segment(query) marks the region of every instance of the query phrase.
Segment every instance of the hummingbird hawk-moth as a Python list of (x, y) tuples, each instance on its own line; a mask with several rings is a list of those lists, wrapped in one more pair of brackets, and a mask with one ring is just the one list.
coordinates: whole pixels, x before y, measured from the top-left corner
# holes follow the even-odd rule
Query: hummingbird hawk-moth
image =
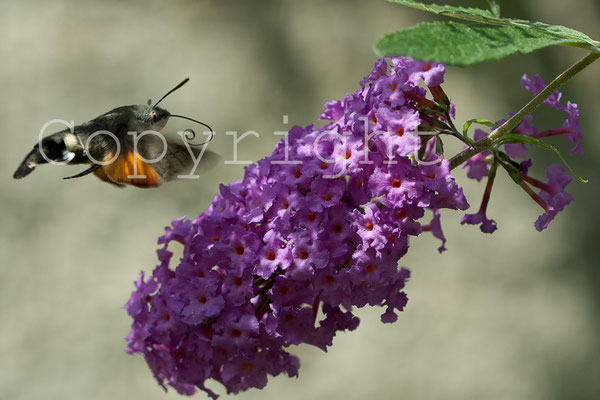
[(14, 179), (20, 179), (30, 174), (37, 165), (49, 163), (84, 165), (91, 166), (82, 172), (64, 179), (78, 178), (92, 173), (102, 180), (117, 186), (131, 185), (143, 188), (155, 187), (186, 172), (185, 177), (198, 177), (190, 174), (198, 169), (205, 170), (218, 162), (219, 156), (205, 148), (207, 142), (199, 145), (191, 145), (186, 141), (195, 138), (195, 132), (190, 129), (179, 133), (182, 143), (166, 139), (159, 133), (171, 117), (183, 118), (202, 125), (210, 130), (212, 139), (213, 130), (207, 124), (185, 116), (172, 114), (157, 106), (163, 99), (189, 81), (188, 77), (152, 105), (150, 99), (147, 105), (134, 105), (118, 107), (82, 124), (52, 134), (40, 140), (23, 160), (13, 175)]

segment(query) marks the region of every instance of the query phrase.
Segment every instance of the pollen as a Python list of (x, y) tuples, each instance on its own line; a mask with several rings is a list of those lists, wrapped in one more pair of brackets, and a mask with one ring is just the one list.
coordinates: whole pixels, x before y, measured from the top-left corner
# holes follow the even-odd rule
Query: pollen
[(331, 201), (332, 199), (332, 198), (331, 194), (327, 193), (324, 196), (323, 194), (323, 199), (326, 201)]
[(237, 255), (243, 255), (245, 250), (243, 245), (238, 245), (240, 246), (235, 246), (235, 248), (234, 249)]
[(395, 130), (395, 134), (396, 133), (398, 137), (402, 137), (404, 133), (404, 130), (402, 126), (399, 127), (399, 128)]
[(350, 151), (346, 150), (345, 154), (345, 158), (348, 159), (351, 157), (352, 153)]
[(272, 251), (268, 251), (266, 258), (267, 258), (267, 259), (272, 261), (276, 259), (276, 254)]
[(375, 270), (376, 270), (374, 265), (372, 264), (370, 264), (366, 266), (365, 270), (367, 274), (371, 274), (375, 272)]
[(395, 188), (400, 188), (402, 183), (402, 181), (397, 179), (393, 179), (391, 183), (392, 183), (392, 187)]
[(374, 227), (373, 223), (369, 221), (367, 221), (365, 225), (365, 229), (369, 230), (367, 231), (372, 231)]

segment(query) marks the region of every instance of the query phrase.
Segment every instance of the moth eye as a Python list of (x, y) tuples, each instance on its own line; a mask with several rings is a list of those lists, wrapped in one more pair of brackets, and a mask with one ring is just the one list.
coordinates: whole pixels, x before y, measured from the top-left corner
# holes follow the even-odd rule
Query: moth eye
[(152, 113), (151, 116), (153, 124), (154, 123), (156, 123), (158, 119), (158, 117), (156, 113)]

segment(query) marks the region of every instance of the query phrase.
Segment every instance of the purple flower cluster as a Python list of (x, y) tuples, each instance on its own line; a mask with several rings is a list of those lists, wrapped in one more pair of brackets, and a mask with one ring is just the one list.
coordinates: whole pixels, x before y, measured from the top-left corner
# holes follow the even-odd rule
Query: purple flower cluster
[[(410, 271), (396, 266), (409, 247), (409, 237), (429, 230), (445, 242), (439, 222), (439, 210), (444, 208), (465, 210), (469, 207), (461, 189), (450, 174), (448, 160), (436, 159), (435, 140), (421, 135), (420, 127), (440, 121), (440, 116), (427, 113), (434, 101), (426, 98), (426, 90), (418, 86), (421, 80), (435, 93), (439, 93), (445, 68), (440, 64), (419, 62), (408, 58), (392, 58), (389, 65), (381, 58), (354, 94), (326, 103), (321, 119), (329, 121), (325, 126), (292, 127), (286, 141), (281, 141), (271, 155), (246, 168), (244, 179), (222, 187), (206, 211), (193, 220), (177, 219), (160, 239), (159, 264), (147, 279), (142, 272), (126, 308), (134, 323), (127, 339), (129, 353), (142, 353), (161, 386), (170, 385), (183, 394), (193, 394), (198, 388), (214, 398), (218, 396), (204, 385), (210, 378), (223, 384), (229, 394), (252, 388), (263, 388), (269, 375), (298, 375), (299, 360), (285, 349), (304, 342), (326, 350), (337, 332), (357, 328), (359, 321), (352, 310), (366, 305), (386, 307), (381, 317), (383, 322), (394, 323), (408, 300), (403, 290)], [(183, 257), (174, 263), (168, 247), (172, 241), (183, 245)], [(435, 215), (430, 225), (422, 226), (419, 221), (428, 209)]]
[[(573, 200), (572, 196), (563, 190), (572, 179), (560, 164), (549, 165), (546, 169), (547, 183), (542, 182), (528, 175), (528, 170), (532, 165), (531, 160), (527, 160), (515, 166), (520, 185), (532, 199), (541, 206), (544, 212), (536, 221), (534, 225), (538, 231), (544, 230), (557, 214)], [(566, 113), (566, 119), (560, 128), (540, 131), (532, 124), (533, 115), (526, 116), (515, 129), (513, 133), (532, 137), (538, 139), (554, 136), (561, 135), (574, 144), (569, 154), (583, 155), (580, 143), (582, 136), (578, 123), (579, 111), (577, 105), (568, 101), (566, 106), (562, 105), (560, 101), (562, 96), (561, 92), (556, 91), (543, 102), (547, 106)], [(481, 231), (485, 233), (493, 233), (497, 228), (494, 220), (487, 218), (486, 211), (491, 192), (495, 171), (490, 173), (490, 161), (491, 151), (484, 151), (466, 161), (462, 166), (468, 168), (467, 177), (480, 181), (483, 177), (488, 176), (488, 181), (479, 212), (465, 215), (461, 221), (462, 224), (480, 225)], [(510, 143), (502, 146), (506, 156), (512, 159), (526, 158), (529, 154), (525, 143)], [(525, 73), (521, 80), (521, 86), (536, 95), (546, 87), (545, 81), (537, 74), (531, 80)], [(489, 133), (478, 129), (474, 136), (475, 141), (483, 139)], [(497, 122), (497, 127), (506, 121), (502, 120)], [(539, 189), (537, 194), (529, 185)]]

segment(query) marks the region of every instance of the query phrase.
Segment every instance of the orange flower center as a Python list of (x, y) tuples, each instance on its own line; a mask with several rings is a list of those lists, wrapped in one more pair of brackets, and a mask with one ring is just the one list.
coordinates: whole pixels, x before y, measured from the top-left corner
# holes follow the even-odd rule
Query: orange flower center
[(239, 329), (235, 328), (230, 331), (232, 332), (230, 332), (233, 337), (237, 338), (241, 336), (242, 334), (242, 333)]
[(289, 286), (285, 285), (279, 289), (280, 294), (284, 295), (284, 296), (290, 293), (291, 292), (291, 288)]
[(298, 252), (298, 255), (301, 260), (306, 260), (308, 257), (308, 252), (304, 250), (302, 250)]

